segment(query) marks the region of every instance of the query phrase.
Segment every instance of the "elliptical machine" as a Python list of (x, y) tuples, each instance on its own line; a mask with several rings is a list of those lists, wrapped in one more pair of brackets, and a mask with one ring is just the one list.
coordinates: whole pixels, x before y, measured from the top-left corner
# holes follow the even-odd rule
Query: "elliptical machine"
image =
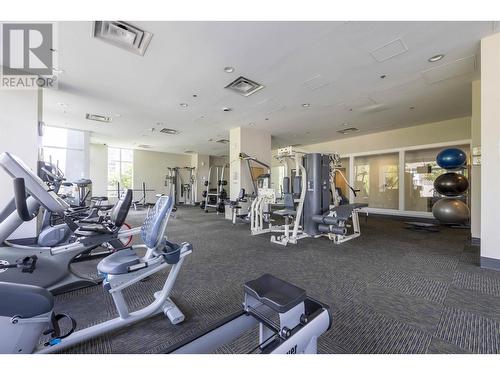
[[(8, 153), (1, 153), (0, 158), (0, 164), (14, 180), (15, 208), (0, 224), (0, 243), (8, 245), (0, 247), (0, 274), (0, 281), (29, 284), (44, 287), (54, 294), (62, 293), (84, 287), (98, 284), (101, 280), (97, 280), (77, 274), (69, 265), (79, 256), (86, 253), (104, 243), (116, 243), (116, 248), (124, 247), (119, 245), (120, 239), (128, 237), (139, 232), (139, 228), (128, 231), (122, 231), (121, 226), (125, 220), (131, 205), (132, 193), (128, 192), (118, 201), (110, 215), (110, 222), (92, 223), (83, 223), (73, 220), (71, 215), (65, 215), (69, 205), (53, 191), (18, 158)], [(40, 247), (36, 245), (36, 238), (5, 241), (24, 221), (29, 221), (35, 218), (40, 206), (63, 217), (66, 223), (75, 233), (74, 241), (62, 244), (55, 247)], [(7, 266), (15, 264), (18, 259), (31, 254), (36, 254), (38, 258), (36, 277), (31, 277), (25, 273), (15, 272)], [(29, 193), (28, 198), (25, 191)]]

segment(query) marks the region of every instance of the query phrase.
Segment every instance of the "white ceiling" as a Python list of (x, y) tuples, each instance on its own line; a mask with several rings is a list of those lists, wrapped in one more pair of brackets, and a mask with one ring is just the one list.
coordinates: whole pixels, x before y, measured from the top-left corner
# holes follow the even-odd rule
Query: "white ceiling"
[[(252, 126), (272, 132), (274, 146), (310, 143), (345, 137), (336, 131), (346, 127), (358, 127), (361, 134), (468, 115), (471, 111), (470, 82), (479, 77), (479, 53), (480, 39), (495, 32), (495, 22), (130, 22), (154, 34), (145, 56), (139, 56), (93, 38), (91, 22), (61, 22), (58, 26), (58, 58), (60, 70), (58, 90), (45, 90), (44, 103), (45, 124), (90, 130), (92, 142), (134, 148), (141, 144), (150, 145), (152, 150), (181, 153), (187, 150), (215, 155), (227, 153), (228, 146), (209, 141), (228, 137), (229, 129), (240, 126)], [(261, 83), (266, 87), (247, 98), (223, 88), (240, 75)], [(158, 121), (181, 132), (175, 136), (149, 132), (149, 128), (159, 128)], [(108, 124), (85, 120), (85, 113), (113, 116), (113, 122)], [(427, 62), (428, 58), (437, 54), (445, 54), (445, 58), (435, 63)], [(396, 46), (405, 52), (381, 62), (377, 61), (397, 52)], [(222, 69), (226, 66), (233, 66), (236, 72), (228, 74)], [(232, 107), (232, 112), (222, 112), (221, 107)], [(180, 108), (180, 103), (189, 103), (188, 109)], [(303, 108), (302, 103), (311, 103), (310, 108)]]

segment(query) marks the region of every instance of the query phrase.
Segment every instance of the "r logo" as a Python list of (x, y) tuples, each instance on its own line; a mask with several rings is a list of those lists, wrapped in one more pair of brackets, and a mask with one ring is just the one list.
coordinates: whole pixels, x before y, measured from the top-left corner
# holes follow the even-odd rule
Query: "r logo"
[(4, 23), (2, 31), (3, 31), (2, 45), (3, 51), (3, 75), (52, 75), (53, 63), (53, 57), (52, 53), (53, 43), (53, 33), (52, 24), (48, 23), (30, 24)]

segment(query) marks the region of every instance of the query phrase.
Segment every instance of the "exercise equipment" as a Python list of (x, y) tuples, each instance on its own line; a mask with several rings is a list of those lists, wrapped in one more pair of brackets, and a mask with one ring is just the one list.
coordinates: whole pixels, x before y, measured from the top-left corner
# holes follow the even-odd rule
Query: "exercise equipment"
[(198, 334), (168, 348), (165, 353), (177, 354), (200, 353), (212, 353), (220, 346), (231, 343), (244, 333), (254, 328), (259, 327), (259, 344), (249, 353), (272, 354), (317, 354), (317, 339), (331, 328), (332, 320), (328, 306), (307, 296), (305, 290), (268, 274), (264, 275), (244, 284), (244, 301), (242, 310), (224, 319)]
[[(7, 264), (14, 264), (21, 257), (27, 254), (36, 254), (38, 258), (36, 270), (33, 277), (7, 269), (0, 273), (0, 281), (29, 284), (41, 286), (56, 294), (97, 284), (101, 281), (79, 275), (71, 269), (70, 263), (79, 256), (86, 253), (104, 243), (112, 243), (116, 249), (123, 247), (120, 238), (126, 238), (139, 232), (139, 228), (123, 231), (121, 227), (127, 215), (131, 200), (131, 192), (127, 193), (118, 201), (110, 215), (110, 222), (79, 224), (64, 214), (70, 206), (53, 191), (18, 158), (8, 153), (1, 153), (0, 158), (0, 165), (14, 179), (15, 209), (0, 224), (0, 243), (6, 243), (0, 249), (0, 262)], [(39, 247), (35, 238), (6, 240), (23, 222), (34, 219), (40, 206), (63, 217), (66, 223), (75, 234), (74, 241), (53, 247)], [(28, 198), (25, 191), (29, 193)]]
[(470, 210), (466, 203), (459, 199), (446, 197), (438, 200), (433, 206), (432, 211), (434, 217), (444, 224), (464, 224), (469, 220), (470, 216)]
[(465, 165), (467, 160), (467, 156), (465, 152), (460, 149), (456, 148), (447, 148), (438, 153), (437, 158), (436, 156), (436, 161), (439, 166), (444, 169), (451, 170), (458, 169)]
[[(458, 197), (463, 197), (469, 186), (468, 180), (462, 173), (452, 172), (447, 172), (437, 177), (434, 183), (435, 192), (445, 196), (435, 202), (432, 208), (432, 213), (436, 219), (445, 224), (465, 224), (470, 219), (470, 210), (466, 203)], [(458, 148), (449, 148), (441, 151), (435, 159), (439, 166), (448, 170), (458, 170), (463, 168), (467, 160), (466, 153)]]
[[(285, 165), (285, 176), (283, 180), (283, 208), (272, 212), (273, 215), (281, 216), (284, 220), (284, 225), (273, 225), (271, 219), (267, 228), (263, 227), (265, 207), (276, 203), (276, 199), (274, 189), (259, 189), (257, 197), (252, 203), (250, 213), (252, 235), (270, 232), (277, 232), (281, 234), (271, 236), (271, 242), (286, 246), (289, 243), (295, 244), (299, 240), (307, 237), (316, 238), (324, 236), (338, 244), (359, 237), (360, 233), (359, 217), (358, 212), (369, 205), (359, 203), (340, 205), (338, 200), (334, 196), (332, 206), (332, 193), (336, 190), (332, 173), (337, 173), (339, 158), (336, 154), (305, 153), (294, 149), (290, 146), (278, 150), (276, 158)], [(292, 180), (287, 174), (290, 169), (289, 161), (294, 160), (295, 175)], [(358, 192), (348, 184), (354, 195)]]
[[(174, 325), (184, 321), (184, 316), (169, 297), (185, 257), (193, 251), (190, 243), (175, 244), (166, 240), (165, 233), (169, 216), (173, 206), (170, 197), (162, 196), (148, 213), (141, 230), (142, 245), (136, 245), (106, 257), (98, 265), (98, 269), (105, 277), (103, 287), (112, 296), (119, 317), (76, 331), (76, 321), (64, 314), (54, 314), (53, 309), (54, 304), (53, 297), (46, 289), (30, 285), (0, 282), (0, 330), (2, 334), (0, 338), (0, 353), (51, 353), (65, 349), (79, 343), (148, 318), (163, 312)], [(154, 301), (149, 305), (139, 310), (131, 312), (123, 296), (123, 290), (158, 272), (165, 270), (170, 265), (170, 270), (161, 290), (154, 294)], [(59, 321), (65, 318), (70, 319), (72, 327), (65, 335), (60, 332)], [(145, 249), (145, 255), (140, 257), (137, 253), (138, 249)], [(48, 336), (43, 344), (38, 344), (44, 336)]]
[(177, 204), (181, 203), (187, 205), (195, 205), (196, 199), (196, 167), (174, 167), (175, 175), (175, 201)]
[(270, 178), (271, 169), (269, 165), (253, 157), (252, 157), (245, 153), (240, 153), (239, 158), (246, 161), (248, 169), (250, 179), (251, 179), (253, 187), (253, 194), (256, 195), (258, 191), (258, 187), (259, 188), (263, 186), (259, 186), (258, 182), (259, 178), (263, 178), (265, 176), (259, 176), (258, 175), (256, 179), (254, 179), (252, 171), (252, 162), (253, 162), (264, 167), (267, 171), (266, 175)]
[[(149, 192), (155, 192), (155, 190), (153, 189), (147, 189), (146, 187), (146, 183), (142, 181), (142, 189), (128, 189), (134, 191), (138, 191), (142, 193), (142, 196), (138, 199), (133, 201), (132, 203), (134, 207), (134, 210), (137, 210), (139, 206), (140, 207), (145, 208), (143, 207), (148, 207), (150, 206), (147, 201), (147, 197), (146, 193)], [(118, 185), (118, 192), (120, 191), (119, 184)], [(117, 195), (120, 196), (120, 194)]]
[[(205, 187), (205, 191), (203, 192), (204, 202), (205, 203), (199, 206), (207, 213), (209, 212), (209, 207), (214, 208), (217, 214), (224, 213), (225, 207), (224, 202), (227, 198), (227, 193), (225, 187), (227, 184), (227, 180), (225, 180), (225, 174), (227, 166), (226, 164), (222, 166), (209, 166), (208, 177), (204, 183)], [(217, 187), (212, 189), (211, 186), (211, 179), (215, 170), (216, 175)]]
[(436, 178), (434, 182), (434, 188), (439, 194), (447, 196), (458, 196), (463, 194), (467, 191), (469, 187), (469, 183), (466, 177), (462, 174), (457, 173), (453, 172), (449, 172), (441, 175)]
[(247, 201), (246, 196), (246, 192), (244, 188), (243, 187), (240, 191), (236, 200), (226, 200), (225, 204), (230, 206), (231, 212), (231, 216), (232, 224), (235, 225), (236, 223), (236, 219), (238, 218), (243, 219), (247, 219), (249, 218), (249, 214), (241, 214), (241, 208), (242, 210), (241, 202), (246, 203)]
[[(336, 244), (340, 244), (353, 239), (359, 237), (361, 233), (360, 231), (359, 218), (358, 212), (363, 208), (368, 206), (368, 204), (362, 203), (356, 203), (352, 204), (349, 204), (337, 206), (332, 208), (326, 213), (312, 216), (312, 222), (316, 223), (318, 231), (326, 236)], [(352, 225), (352, 232), (349, 234), (349, 229)]]

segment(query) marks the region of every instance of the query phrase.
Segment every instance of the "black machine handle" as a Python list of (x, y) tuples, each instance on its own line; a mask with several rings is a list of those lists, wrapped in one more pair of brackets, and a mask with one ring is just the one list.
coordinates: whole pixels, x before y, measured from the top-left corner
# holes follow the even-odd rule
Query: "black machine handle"
[(27, 206), (26, 199), (26, 193), (25, 182), (23, 178), (14, 178), (13, 182), (14, 186), (15, 202), (17, 211), (20, 218), (24, 221), (29, 221), (36, 217), (36, 213), (30, 214)]

